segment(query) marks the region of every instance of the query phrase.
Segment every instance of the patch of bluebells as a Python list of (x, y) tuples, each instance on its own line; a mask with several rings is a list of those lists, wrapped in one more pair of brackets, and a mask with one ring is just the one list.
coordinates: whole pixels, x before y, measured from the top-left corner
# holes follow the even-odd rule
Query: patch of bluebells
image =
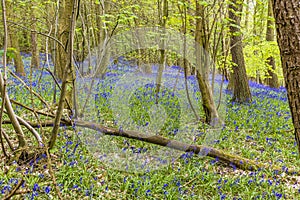
[[(42, 96), (46, 99), (52, 98), (53, 94), (53, 87), (54, 83), (49, 73), (41, 68), (39, 69), (33, 69), (31, 72), (30, 65), (30, 59), (27, 59), (31, 56), (30, 54), (22, 53), (23, 58), (24, 68), (26, 76), (22, 77), (20, 77), (27, 86), (29, 86), (33, 87), (33, 90), (40, 94)], [(29, 96), (30, 92), (26, 89), (24, 87), (18, 79), (9, 74), (7, 88), (8, 94), (12, 96), (12, 97), (16, 97), (16, 94), (23, 97), (25, 96)], [(15, 68), (12, 64), (8, 64), (8, 68), (12, 71), (14, 72)], [(41, 61), (42, 67), (44, 64), (44, 60), (45, 55), (41, 54)], [(23, 103), (28, 104), (26, 103), (30, 103), (30, 98), (25, 98)], [(50, 59), (50, 68), (53, 68), (53, 65)], [(38, 80), (44, 80), (42, 81), (38, 82), (40, 81)], [(59, 95), (59, 90), (58, 93)]]
[[(239, 119), (241, 115), (238, 115), (236, 120), (232, 120), (235, 127), (235, 131), (239, 131), (240, 128), (246, 128), (252, 126), (260, 127), (261, 133), (273, 126), (271, 120), (266, 121), (266, 123), (258, 123), (254, 125), (252, 123), (258, 116), (257, 108), (273, 110), (271, 114), (270, 112), (267, 117), (271, 119), (275, 116), (280, 117), (284, 117), (284, 119), (289, 120), (290, 116), (289, 112), (276, 107), (269, 99), (274, 99), (285, 102), (287, 101), (285, 89), (283, 88), (275, 89), (271, 89), (265, 86), (253, 83), (250, 83), (252, 93), (254, 97), (254, 101), (250, 104), (250, 108), (247, 113), (245, 121), (243, 122)], [(108, 102), (114, 85), (122, 75), (128, 72), (133, 72), (134, 68), (130, 67), (120, 67), (120, 65), (111, 65), (103, 80), (97, 80), (97, 92), (94, 97), (97, 102), (101, 98)], [(64, 163), (69, 167), (75, 166), (78, 163), (74, 155), (77, 151), (78, 143), (69, 140), (61, 147), (68, 156)], [(161, 187), (164, 195), (166, 196), (172, 191), (168, 190), (174, 186), (177, 188), (179, 194), (183, 194), (182, 181), (178, 178), (175, 177), (174, 180), (167, 183), (162, 183)], [(140, 192), (141, 188), (150, 180), (143, 179), (130, 185), (137, 197), (141, 193), (150, 197), (153, 192), (151, 186), (142, 192)], [(222, 190), (222, 186), (227, 184), (231, 187), (233, 186), (238, 187), (242, 179), (238, 178), (228, 184), (229, 180), (222, 179), (217, 180), (217, 188), (219, 192), (220, 199), (224, 199), (228, 196)], [(249, 186), (256, 184), (261, 184), (265, 182), (271, 187), (275, 187), (279, 184), (279, 180), (264, 180), (265, 176), (258, 180), (257, 173), (250, 174), (251, 178), (247, 181)], [(92, 195), (93, 186), (87, 189), (81, 189), (79, 185), (75, 184), (72, 189), (81, 190), (88, 196)], [(190, 163), (191, 158), (193, 157), (193, 153), (185, 153), (180, 157), (186, 164)], [(232, 112), (236, 113), (241, 112), (243, 116), (245, 114), (240, 106), (233, 103), (231, 103)], [(3, 187), (2, 188), (1, 193), (12, 190), (11, 184), (16, 184), (14, 180), (10, 180), (10, 184)], [(39, 185), (36, 182), (33, 187), (32, 197), (37, 196), (40, 189)], [(268, 144), (272, 145), (277, 140), (269, 136), (267, 137), (263, 137)], [(276, 199), (284, 198), (283, 194), (274, 190), (272, 192)], [(195, 77), (191, 76), (188, 78), (192, 85), (197, 86)], [(177, 67), (171, 67), (174, 71), (170, 70), (167, 76), (174, 77), (173, 72), (179, 68)], [(254, 135), (247, 135), (245, 139), (253, 141), (257, 139)], [(51, 191), (51, 186), (47, 186), (42, 189), (48, 195)], [(141, 153), (144, 149), (132, 148), (128, 148), (137, 153)], [(288, 125), (285, 124), (278, 128), (278, 130), (287, 129)], [(220, 160), (217, 158), (211, 161), (212, 166)], [(50, 76), (47, 72), (43, 72), (43, 76)], [(267, 198), (267, 194), (264, 192), (261, 196)], [(221, 81), (220, 77), (217, 77), (217, 84)], [(124, 185), (129, 180), (124, 178)], [(32, 86), (36, 87), (36, 81), (34, 81)], [(0, 187), (5, 183), (0, 181)], [(82, 184), (82, 176), (80, 179), (80, 184)], [(26, 83), (29, 84), (28, 80), (24, 79)], [(235, 169), (237, 167), (233, 165), (231, 167)], [(262, 103), (266, 106), (261, 108)], [(81, 154), (80, 159), (84, 160)], [(179, 168), (177, 172), (181, 172)], [(108, 103), (103, 105), (108, 106)], [(60, 185), (62, 189), (63, 184)], [(274, 110), (276, 111), (274, 115)], [(108, 186), (106, 188), (108, 191)]]

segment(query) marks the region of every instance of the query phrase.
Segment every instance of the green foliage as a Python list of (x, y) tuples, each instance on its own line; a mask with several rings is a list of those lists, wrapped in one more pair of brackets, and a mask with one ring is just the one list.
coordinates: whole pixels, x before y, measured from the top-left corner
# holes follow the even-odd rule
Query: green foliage
[[(10, 59), (14, 59), (16, 55), (15, 56), (16, 52), (16, 49), (14, 48), (7, 48), (6, 57)], [(3, 57), (4, 51), (5, 50), (0, 50), (0, 57)]]
[(282, 73), (280, 67), (281, 66), (280, 55), (279, 49), (277, 43), (272, 41), (264, 41), (254, 45), (249, 44), (244, 47), (244, 52), (246, 65), (247, 73), (250, 77), (256, 77), (256, 71), (260, 71), (262, 78), (268, 78), (268, 70), (272, 70), (271, 66), (268, 63), (268, 58), (273, 57), (275, 60), (276, 65), (278, 70), (275, 71), (279, 78), (282, 78)]

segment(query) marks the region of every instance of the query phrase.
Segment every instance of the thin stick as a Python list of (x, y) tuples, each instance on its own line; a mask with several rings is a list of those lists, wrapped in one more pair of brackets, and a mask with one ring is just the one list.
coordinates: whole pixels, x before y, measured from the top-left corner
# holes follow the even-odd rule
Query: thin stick
[[(5, 0), (2, 0), (2, 12), (4, 31), (4, 42), (3, 59), (3, 67), (4, 71), (3, 86), (1, 89), (2, 99), (2, 103), (0, 113), (0, 130), (2, 130), (2, 118), (4, 110), (5, 102), (5, 97), (7, 78), (6, 66), (7, 58), (6, 60), (7, 48), (7, 32), (6, 15), (6, 11)], [(2, 135), (2, 131), (0, 131), (0, 140), (2, 149), (5, 157), (8, 157), (7, 153), (6, 153), (3, 141)], [(1, 70), (0, 68), (0, 73), (2, 73)]]
[(60, 199), (62, 200), (63, 199), (61, 195), (60, 189), (58, 187), (55, 175), (53, 171), (51, 158), (49, 152), (49, 150), (46, 150), (47, 158), (47, 163), (49, 170), (50, 175), (52, 179), (52, 181), (56, 190), (56, 192), (59, 198)]
[(45, 105), (46, 105), (47, 108), (50, 109), (50, 107), (46, 100), (44, 100), (42, 96), (34, 91), (28, 86), (26, 84), (23, 80), (10, 70), (8, 70), (11, 75), (19, 80), (28, 91), (33, 94)]
[(32, 112), (35, 112), (42, 115), (47, 116), (54, 118), (55, 116), (54, 114), (48, 113), (43, 112), (38, 110), (34, 110), (34, 109), (27, 106), (23, 104), (12, 99), (9, 100), (12, 102), (12, 103), (22, 107)]
[(8, 154), (6, 153), (6, 149), (5, 149), (2, 135), (2, 130), (4, 129), (1, 129), (0, 138), (1, 147), (4, 155), (6, 158), (9, 158)]
[(1, 130), (2, 134), (7, 142), (12, 152), (13, 151), (14, 151), (13, 145), (12, 144), (10, 140), (9, 139), (9, 138), (3, 129)]
[[(40, 146), (44, 146), (42, 140), (42, 139), (39, 134), (27, 121), (16, 115), (15, 116), (18, 121), (18, 123), (24, 125), (34, 136), (38, 142)], [(6, 111), (3, 112), (7, 113)]]
[(44, 146), (42, 140), (42, 139), (37, 131), (26, 121), (20, 117), (16, 115), (17, 120), (18, 118), (19, 123), (24, 125), (34, 136), (38, 142), (40, 146)]
[(12, 196), (16, 194), (17, 191), (22, 185), (25, 181), (22, 179), (21, 180), (11, 192), (1, 200), (9, 200)]

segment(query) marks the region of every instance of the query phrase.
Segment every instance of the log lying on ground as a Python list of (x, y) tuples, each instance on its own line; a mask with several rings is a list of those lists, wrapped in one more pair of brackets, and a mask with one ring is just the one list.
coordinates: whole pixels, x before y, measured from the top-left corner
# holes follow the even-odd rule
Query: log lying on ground
[[(173, 140), (157, 135), (150, 136), (137, 131), (126, 130), (122, 130), (105, 126), (97, 123), (78, 120), (76, 121), (62, 120), (61, 125), (73, 126), (75, 123), (75, 126), (86, 128), (98, 131), (105, 135), (109, 135), (123, 137), (137, 140), (161, 146), (174, 149), (185, 152), (192, 152), (199, 155), (205, 155), (214, 158), (231, 166), (244, 170), (248, 170), (255, 171), (261, 169), (265, 169), (272, 170), (277, 173), (285, 173), (295, 175), (300, 173), (292, 169), (289, 169), (285, 167), (280, 167), (273, 165), (269, 164), (265, 164), (235, 155), (217, 149), (209, 146), (189, 144), (174, 140)], [(44, 127), (49, 127), (53, 126), (53, 120), (45, 121), (42, 124), (29, 123), (34, 127), (40, 127), (40, 124)]]
[(197, 145), (193, 145), (170, 139), (157, 135), (150, 136), (136, 131), (125, 130), (121, 130), (107, 127), (102, 125), (91, 122), (81, 121), (75, 121), (76, 126), (92, 129), (100, 132), (106, 135), (110, 135), (123, 137), (137, 140), (142, 141), (153, 144), (186, 152), (192, 152), (196, 154), (205, 155), (214, 158), (231, 166), (244, 170), (248, 170), (255, 171), (261, 169), (267, 169), (272, 170), (277, 173), (285, 173), (294, 175), (295, 174), (300, 174), (294, 170), (288, 170), (288, 168), (282, 168), (277, 166), (264, 164), (259, 162), (244, 158), (237, 155), (233, 155), (209, 146)]

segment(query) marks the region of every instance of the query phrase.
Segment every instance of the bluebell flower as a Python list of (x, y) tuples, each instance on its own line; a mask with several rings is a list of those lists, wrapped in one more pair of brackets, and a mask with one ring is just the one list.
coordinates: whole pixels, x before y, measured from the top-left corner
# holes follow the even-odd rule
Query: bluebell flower
[(151, 192), (151, 190), (149, 189), (147, 190), (146, 191), (146, 196), (149, 196)]
[(33, 191), (35, 191), (39, 190), (39, 185), (36, 183), (35, 182), (33, 189)]
[(51, 189), (51, 187), (50, 186), (46, 186), (44, 189), (45, 193), (48, 194), (50, 193)]
[(226, 197), (225, 193), (224, 195), (223, 193), (220, 197), (221, 200), (224, 200)]
[(271, 185), (272, 185), (273, 181), (272, 183), (272, 180), (268, 180), (268, 184)]

